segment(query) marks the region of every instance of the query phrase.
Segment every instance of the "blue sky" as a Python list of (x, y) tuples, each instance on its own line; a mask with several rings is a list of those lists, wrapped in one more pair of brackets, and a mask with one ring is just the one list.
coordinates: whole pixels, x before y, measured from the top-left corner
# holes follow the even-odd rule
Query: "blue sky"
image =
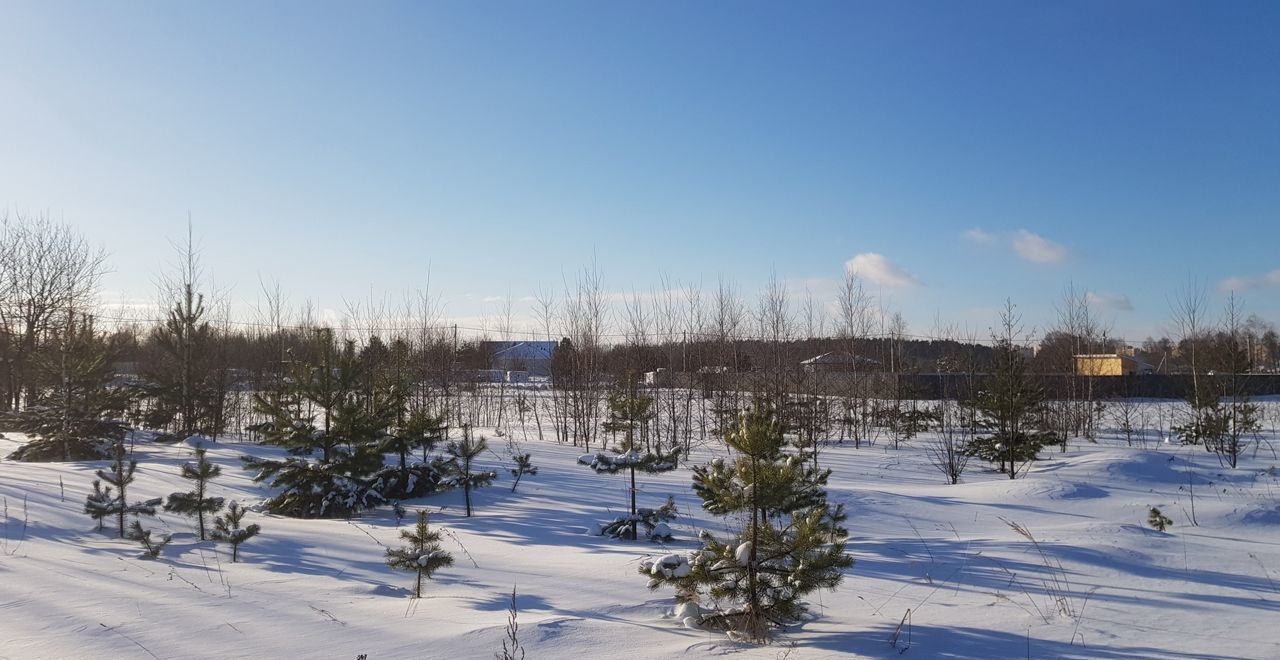
[(113, 255), (105, 287), (124, 297), (149, 299), (191, 212), (208, 271), (240, 306), (255, 298), (259, 279), (278, 280), (293, 302), (340, 310), (346, 300), (400, 296), (430, 280), (452, 316), (467, 319), (497, 313), (493, 299), (557, 286), (595, 258), (609, 291), (649, 291), (669, 281), (712, 288), (723, 277), (750, 298), (774, 271), (800, 294), (827, 295), (850, 262), (922, 334), (938, 315), (984, 333), (1006, 297), (1021, 305), (1028, 325), (1045, 327), (1067, 283), (1095, 293), (1096, 306), (1118, 334), (1137, 339), (1164, 329), (1169, 297), (1190, 277), (1206, 283), (1218, 305), (1223, 287), (1239, 289), (1248, 310), (1280, 322), (1280, 7), (1272, 2), (604, 3), (597, 2), (269, 3), (4, 3), (0, 8), (0, 209), (48, 213), (77, 226)]

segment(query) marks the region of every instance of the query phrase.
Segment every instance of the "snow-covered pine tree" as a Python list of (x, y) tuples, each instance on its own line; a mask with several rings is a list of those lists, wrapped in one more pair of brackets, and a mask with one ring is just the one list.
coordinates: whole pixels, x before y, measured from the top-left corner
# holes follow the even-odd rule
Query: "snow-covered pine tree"
[(429, 579), (438, 569), (452, 565), (453, 557), (441, 548), (440, 541), (441, 535), (439, 531), (429, 529), (427, 511), (419, 510), (416, 524), (412, 530), (402, 530), (399, 537), (408, 543), (408, 547), (386, 548), (386, 563), (391, 569), (412, 572), (416, 574), (415, 598), (421, 597), (422, 581), (424, 577)]
[(158, 539), (152, 540), (152, 530), (148, 530), (144, 529), (140, 521), (136, 519), (131, 522), (127, 536), (128, 539), (139, 542), (142, 546), (144, 550), (144, 557), (153, 559), (158, 557), (162, 550), (169, 544), (172, 539), (171, 535), (163, 535)]
[(90, 317), (77, 318), (69, 312), (65, 323), (56, 336), (57, 353), (39, 353), (32, 365), (41, 381), (50, 384), (34, 391), (36, 396), (22, 411), (3, 416), (4, 420), (15, 430), (33, 438), (9, 456), (15, 460), (42, 461), (98, 460), (110, 457), (110, 445), (123, 439), (127, 429), (121, 419), (132, 397), (128, 390), (111, 385), (114, 375), (110, 365), (117, 348), (108, 338), (94, 329)]
[(221, 467), (208, 461), (206, 449), (199, 447), (196, 451), (196, 462), (183, 464), (181, 471), (181, 476), (196, 483), (194, 490), (184, 493), (173, 492), (164, 506), (165, 510), (197, 518), (199, 537), (202, 541), (207, 539), (205, 520), (206, 516), (215, 514), (223, 507), (224, 498), (206, 496), (208, 483), (221, 474)]
[(670, 471), (677, 467), (680, 451), (677, 446), (664, 453), (660, 445), (651, 450), (641, 450), (636, 435), (651, 416), (652, 396), (638, 394), (632, 380), (629, 385), (613, 393), (609, 399), (609, 418), (602, 427), (612, 433), (622, 432), (623, 436), (621, 442), (612, 448), (612, 453), (583, 454), (577, 461), (600, 473), (614, 474), (622, 470), (627, 470), (630, 478), (629, 497), (629, 515), (621, 526), (615, 521), (601, 528), (602, 533), (614, 532), (614, 537), (635, 540), (638, 535), (638, 525), (642, 523), (651, 528), (654, 522), (641, 515), (637, 507), (636, 471), (655, 473)]
[[(396, 403), (399, 399), (380, 387), (369, 388), (362, 385), (360, 359), (349, 341), (341, 352), (335, 351), (330, 332), (321, 331), (319, 365), (299, 367), (285, 397), (260, 397), (256, 399), (259, 411), (272, 417), (271, 428), (264, 431), (265, 442), (286, 447), (296, 457), (280, 460), (243, 456), (241, 460), (247, 469), (256, 471), (255, 482), (267, 481), (281, 491), (265, 503), (269, 512), (293, 517), (312, 518), (346, 517), (385, 501), (383, 495), (371, 487), (370, 477), (383, 466), (383, 457), (379, 449), (397, 415)], [(301, 456), (321, 451), (320, 459), (313, 461)]]
[(464, 491), (465, 513), (468, 518), (472, 515), (472, 499), (471, 494), (473, 490), (491, 485), (497, 475), (492, 471), (472, 472), (473, 461), (489, 448), (485, 436), (474, 439), (469, 428), (464, 428), (463, 436), (460, 440), (452, 441), (447, 445), (446, 453), (449, 458), (444, 465), (447, 483), (453, 487), (461, 487)]
[[(127, 502), (127, 486), (133, 482), (138, 462), (130, 458), (126, 463), (126, 453), (122, 442), (118, 442), (113, 449), (113, 462), (108, 470), (98, 469), (96, 473), (99, 479), (95, 481), (95, 493), (90, 495), (86, 505), (86, 511), (93, 507), (95, 511), (89, 514), (97, 517), (96, 511), (101, 507), (109, 508), (108, 515), (115, 514), (118, 520), (118, 535), (121, 539), (126, 537), (125, 519), (127, 515), (154, 515), (157, 507), (162, 502), (162, 498), (156, 498), (133, 504)], [(117, 494), (111, 503), (105, 505), (101, 500), (95, 501), (94, 497), (103, 497), (96, 487), (100, 480), (115, 488)], [(109, 495), (110, 487), (101, 492)]]
[(841, 505), (831, 506), (826, 499), (825, 485), (831, 471), (815, 469), (803, 455), (786, 452), (782, 428), (771, 410), (759, 405), (725, 433), (725, 442), (737, 457), (694, 468), (694, 487), (706, 510), (719, 515), (742, 516), (742, 532), (732, 538), (718, 539), (709, 533), (702, 534), (703, 547), (687, 555), (669, 555), (643, 562), (641, 572), (650, 578), (649, 587), (675, 586), (682, 616), (687, 624), (723, 629), (736, 638), (757, 642), (767, 641), (773, 628), (798, 623), (807, 608), (801, 597), (817, 589), (835, 589), (854, 560), (844, 552), (846, 531), (840, 526), (845, 517)]
[(259, 534), (261, 529), (259, 524), (251, 524), (245, 527), (241, 527), (241, 522), (246, 511), (235, 500), (228, 504), (225, 514), (215, 518), (211, 538), (216, 541), (224, 541), (231, 544), (233, 551), (232, 562), (238, 562), (238, 549), (242, 543)]
[[(393, 453), (398, 456), (398, 465), (382, 467), (372, 479), (372, 487), (385, 498), (393, 500), (408, 499), (425, 496), (437, 491), (443, 478), (443, 459), (429, 456), (443, 438), (445, 427), (443, 417), (434, 416), (422, 411), (415, 411), (397, 425), (382, 440), (380, 451)], [(409, 459), (416, 451), (421, 451), (422, 460), (410, 463)], [(402, 399), (393, 404), (402, 411), (407, 403)]]

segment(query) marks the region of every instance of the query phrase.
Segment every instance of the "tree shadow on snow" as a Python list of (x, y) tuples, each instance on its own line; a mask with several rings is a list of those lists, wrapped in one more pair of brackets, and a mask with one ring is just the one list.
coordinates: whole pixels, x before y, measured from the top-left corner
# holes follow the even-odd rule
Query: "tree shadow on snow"
[[(1061, 584), (1071, 597), (1083, 603), (1084, 599), (1130, 604), (1137, 600), (1174, 603), (1184, 609), (1216, 604), (1280, 611), (1280, 596), (1267, 578), (1205, 569), (1176, 569), (1158, 565), (1144, 553), (1121, 548), (1098, 549), (1041, 540), (1038, 551), (1030, 542), (989, 539), (958, 540), (945, 538), (901, 537), (851, 540), (849, 548), (856, 560), (852, 575), (932, 588), (1017, 597), (1020, 604), (1024, 593), (1038, 600), (1051, 597), (1045, 585)], [(1117, 586), (1107, 578), (1115, 572), (1149, 581)], [(900, 601), (911, 607), (912, 598), (905, 594)], [(1214, 592), (1225, 589), (1237, 590), (1240, 595)], [(1055, 567), (1046, 567), (1041, 550)]]
[(1036, 638), (1020, 633), (978, 628), (913, 625), (909, 631), (905, 628), (898, 634), (896, 646), (889, 643), (894, 637), (898, 625), (891, 622), (872, 631), (819, 633), (805, 639), (802, 646), (875, 658), (918, 657), (953, 659), (1029, 658), (1053, 658), (1063, 660), (1116, 660), (1160, 657), (1187, 660), (1245, 660), (1243, 656), (1218, 653), (1208, 654), (1142, 646), (1070, 644), (1066, 642)]

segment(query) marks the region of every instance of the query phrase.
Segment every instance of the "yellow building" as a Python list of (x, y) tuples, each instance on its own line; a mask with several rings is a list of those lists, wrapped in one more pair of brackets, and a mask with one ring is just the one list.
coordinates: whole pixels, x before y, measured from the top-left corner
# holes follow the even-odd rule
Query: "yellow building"
[(1084, 354), (1074, 356), (1077, 375), (1092, 376), (1118, 376), (1151, 373), (1152, 367), (1134, 357), (1117, 354)]

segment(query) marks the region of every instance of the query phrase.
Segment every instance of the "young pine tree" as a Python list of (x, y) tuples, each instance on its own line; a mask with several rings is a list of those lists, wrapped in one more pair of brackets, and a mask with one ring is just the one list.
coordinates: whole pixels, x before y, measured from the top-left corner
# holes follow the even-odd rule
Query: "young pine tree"
[(979, 392), (973, 404), (984, 425), (991, 431), (988, 435), (975, 438), (968, 447), (972, 454), (990, 462), (997, 462), (1010, 479), (1015, 479), (1022, 465), (1035, 460), (1041, 448), (1055, 440), (1054, 434), (1037, 429), (1037, 418), (1044, 400), (1044, 390), (1036, 381), (1018, 344), (1022, 329), (1019, 316), (1010, 301), (1001, 314), (1001, 330), (994, 338), (993, 373), (983, 390)]
[(638, 535), (637, 527), (642, 518), (637, 507), (637, 495), (636, 472), (656, 473), (669, 471), (677, 468), (680, 451), (677, 446), (666, 452), (659, 446), (653, 451), (641, 451), (635, 435), (651, 417), (652, 397), (638, 393), (633, 381), (629, 381), (628, 386), (613, 393), (609, 398), (609, 416), (603, 427), (607, 432), (623, 434), (621, 442), (612, 449), (612, 454), (600, 453), (580, 456), (578, 461), (599, 473), (613, 474), (626, 469), (630, 478), (629, 497), (629, 511), (627, 530), (618, 536), (634, 541)]
[[(430, 454), (444, 437), (444, 419), (417, 410), (395, 425), (391, 432), (384, 436), (379, 450), (397, 455), (399, 465), (382, 467), (373, 478), (372, 487), (385, 498), (394, 500), (407, 499), (425, 496), (437, 491), (443, 478), (443, 461), (438, 457), (431, 458)], [(402, 411), (406, 403), (398, 394), (396, 400), (391, 404)], [(409, 459), (416, 451), (421, 451), (422, 460), (411, 463)]]
[[(265, 432), (266, 442), (286, 447), (296, 456), (283, 460), (241, 457), (245, 468), (256, 471), (255, 482), (267, 481), (280, 491), (266, 503), (268, 512), (294, 517), (311, 518), (345, 517), (386, 501), (382, 494), (371, 488), (370, 477), (383, 466), (383, 457), (379, 449), (398, 414), (396, 396), (362, 376), (362, 363), (350, 342), (338, 353), (328, 332), (321, 332), (318, 365), (300, 365), (288, 391), (281, 396), (257, 397), (258, 410), (272, 418), (271, 428)], [(319, 451), (318, 461), (303, 457)]]
[[(668, 585), (677, 588), (676, 596), (691, 623), (727, 631), (733, 637), (759, 643), (768, 641), (772, 629), (799, 621), (807, 609), (801, 598), (816, 589), (835, 589), (854, 560), (844, 552), (846, 531), (840, 526), (845, 516), (842, 507), (827, 504), (825, 485), (831, 471), (814, 468), (804, 455), (786, 452), (782, 428), (771, 409), (759, 405), (725, 433), (725, 441), (737, 458), (694, 468), (694, 489), (708, 512), (744, 517), (741, 534), (722, 540), (704, 532), (702, 548), (687, 555), (670, 555), (642, 563), (641, 572), (650, 577), (650, 589)], [(704, 610), (696, 604), (709, 596), (711, 608)]]
[(428, 463), (429, 455), (443, 439), (445, 426), (443, 417), (430, 415), (423, 411), (418, 411), (410, 414), (396, 429), (394, 433), (388, 435), (383, 442), (382, 451), (396, 454), (399, 461), (399, 469), (403, 471), (408, 469), (408, 458), (415, 451), (422, 451), (422, 463)]
[(1156, 506), (1149, 509), (1148, 523), (1151, 527), (1160, 532), (1164, 532), (1169, 527), (1173, 525), (1172, 520), (1165, 515)]
[[(162, 498), (157, 498), (130, 505), (127, 500), (127, 486), (133, 482), (138, 462), (130, 458), (126, 463), (123, 443), (116, 443), (113, 453), (113, 461), (108, 471), (100, 469), (96, 471), (98, 478), (95, 482), (95, 493), (90, 495), (86, 503), (86, 511), (101, 521), (98, 512), (105, 510), (104, 517), (113, 514), (117, 516), (117, 529), (119, 538), (126, 538), (126, 529), (125, 520), (127, 515), (155, 515), (156, 507), (161, 504)], [(102, 498), (109, 497), (110, 487), (114, 487), (117, 494), (109, 503)], [(99, 482), (105, 482), (110, 486), (103, 491), (98, 491)]]
[(453, 557), (440, 546), (440, 532), (429, 529), (427, 512), (420, 509), (414, 530), (402, 530), (399, 537), (409, 543), (408, 547), (386, 549), (386, 562), (391, 569), (412, 572), (416, 574), (415, 598), (421, 597), (422, 581), (424, 577), (429, 579), (438, 569), (452, 565)]
[(538, 474), (538, 467), (532, 464), (530, 453), (512, 453), (512, 457), (515, 467), (509, 469), (509, 470), (514, 479), (511, 492), (515, 492), (518, 485), (524, 475), (535, 476)]
[(1218, 455), (1234, 469), (1250, 443), (1250, 438), (1255, 436), (1262, 428), (1261, 408), (1251, 401), (1248, 375), (1254, 368), (1252, 352), (1244, 335), (1240, 309), (1233, 294), (1229, 300), (1224, 319), (1224, 326), (1218, 342), (1219, 364), (1224, 374), (1221, 378), (1225, 397), (1222, 403), (1223, 428), (1214, 448)]
[(110, 485), (103, 489), (101, 480), (95, 479), (93, 483), (93, 492), (88, 495), (85, 503), (84, 512), (92, 517), (97, 523), (97, 530), (102, 531), (105, 519), (117, 513), (118, 500), (113, 494)]
[(472, 490), (491, 485), (497, 475), (492, 471), (472, 472), (473, 461), (488, 449), (487, 439), (481, 435), (478, 440), (473, 440), (469, 429), (465, 429), (463, 439), (449, 443), (445, 451), (449, 458), (445, 464), (446, 482), (455, 487), (462, 487), (464, 491), (465, 510), (467, 518), (472, 516)]
[(64, 326), (56, 335), (57, 353), (39, 354), (33, 364), (39, 378), (51, 386), (40, 388), (22, 411), (5, 416), (12, 428), (29, 436), (31, 440), (10, 455), (14, 460), (33, 461), (97, 460), (110, 456), (109, 442), (120, 442), (128, 429), (121, 420), (131, 399), (130, 391), (110, 385), (114, 377), (110, 362), (116, 352), (114, 344), (94, 329), (89, 318), (78, 319), (69, 312)]
[(184, 493), (172, 493), (164, 506), (165, 510), (189, 516), (194, 516), (197, 520), (200, 540), (207, 540), (205, 520), (207, 515), (216, 514), (223, 506), (224, 498), (206, 496), (208, 482), (221, 474), (221, 467), (208, 461), (205, 449), (199, 447), (196, 451), (197, 462), (184, 464), (181, 471), (181, 476), (196, 483), (194, 490)]
[(157, 539), (152, 539), (152, 530), (144, 529), (140, 521), (136, 519), (131, 522), (126, 538), (139, 542), (142, 546), (144, 550), (144, 557), (154, 559), (158, 557), (163, 549), (169, 544), (172, 539), (171, 535), (164, 535)]
[(215, 340), (214, 328), (210, 325), (208, 309), (204, 294), (198, 291), (202, 284), (197, 252), (191, 237), (189, 226), (188, 241), (179, 250), (179, 266), (176, 273), (165, 277), (161, 284), (166, 314), (164, 321), (151, 331), (151, 344), (156, 351), (148, 362), (146, 394), (154, 401), (147, 423), (153, 427), (168, 426), (179, 440), (198, 433), (216, 434), (221, 431), (215, 423), (217, 411), (223, 404), (227, 392), (216, 386), (213, 344)]
[(245, 527), (241, 527), (241, 522), (246, 510), (233, 500), (227, 507), (225, 514), (215, 518), (211, 538), (216, 541), (223, 541), (231, 544), (233, 551), (232, 562), (238, 562), (238, 549), (242, 543), (259, 534), (262, 528), (257, 524), (251, 524)]

